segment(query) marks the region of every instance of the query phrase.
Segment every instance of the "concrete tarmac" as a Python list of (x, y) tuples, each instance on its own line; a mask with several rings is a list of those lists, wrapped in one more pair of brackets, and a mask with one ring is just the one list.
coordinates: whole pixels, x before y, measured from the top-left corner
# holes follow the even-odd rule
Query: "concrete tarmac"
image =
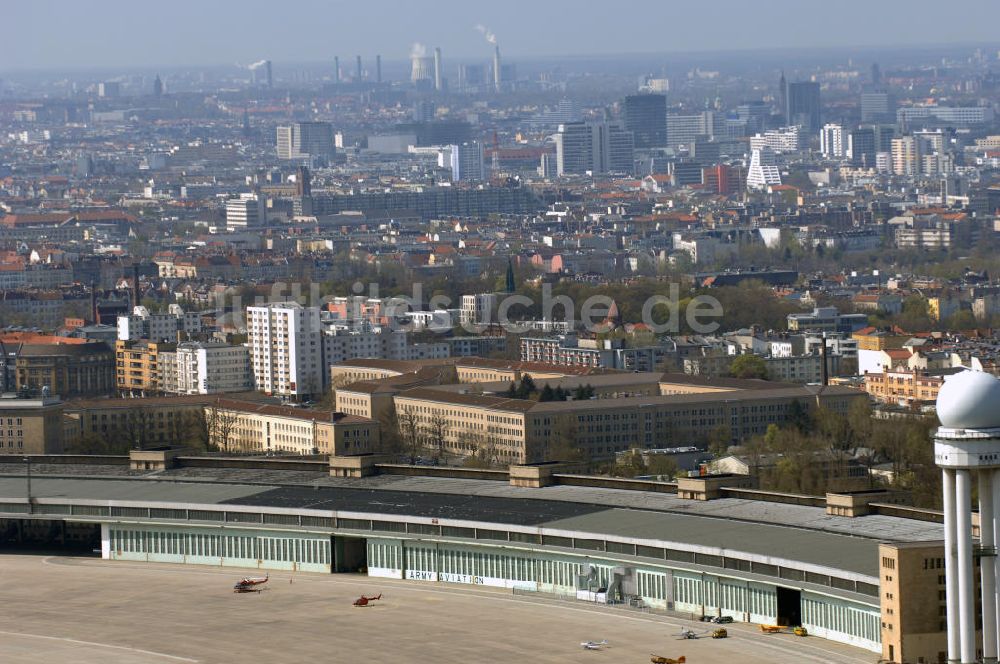
[[(681, 627), (705, 631), (710, 625), (682, 619), (538, 597), (513, 596), (509, 591), (449, 584), (377, 579), (354, 575), (272, 573), (264, 593), (234, 594), (231, 586), (244, 575), (260, 575), (259, 570), (106, 561), (88, 558), (0, 555), (0, 607), (0, 663), (19, 664), (257, 663), (354, 662), (458, 663), (483, 662), (649, 662), (651, 653), (672, 657), (686, 656), (689, 664), (874, 664), (878, 655), (814, 637), (801, 638), (786, 634), (764, 635), (753, 625), (728, 625), (729, 639), (679, 640)], [(360, 594), (379, 595), (383, 600), (363, 609), (351, 605)], [(581, 641), (610, 641), (602, 651), (584, 650)]]

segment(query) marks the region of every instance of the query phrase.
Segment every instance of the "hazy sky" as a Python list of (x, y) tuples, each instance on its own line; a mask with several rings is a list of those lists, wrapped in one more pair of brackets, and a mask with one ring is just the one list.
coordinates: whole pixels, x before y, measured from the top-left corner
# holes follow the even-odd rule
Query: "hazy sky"
[(951, 3), (935, 0), (648, 0), (624, 2), (601, 0), (353, 0), (165, 0), (158, 2), (111, 0), (5, 0), (0, 16), (4, 27), (0, 43), (0, 70), (48, 68), (248, 63), (265, 57), (278, 63), (328, 60), (336, 53), (343, 58), (380, 53), (387, 59), (404, 59), (414, 41), (441, 48), (447, 58), (487, 56), (491, 47), (473, 26), (486, 25), (498, 36), (503, 53), (511, 58), (553, 55), (649, 53), (757, 48), (924, 45), (963, 42), (999, 42), (1000, 3), (996, 0), (961, 0)]

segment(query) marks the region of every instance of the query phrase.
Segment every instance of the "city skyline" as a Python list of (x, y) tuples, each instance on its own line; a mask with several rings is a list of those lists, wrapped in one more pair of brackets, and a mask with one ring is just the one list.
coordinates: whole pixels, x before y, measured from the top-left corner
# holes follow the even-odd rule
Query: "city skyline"
[[(114, 0), (103, 4), (101, 11), (56, 0), (11, 6), (6, 13), (10, 25), (45, 26), (46, 39), (40, 40), (34, 30), (11, 31), (0, 46), (0, 71), (119, 66), (124, 52), (130, 67), (248, 64), (262, 58), (295, 63), (328, 61), (335, 55), (382, 53), (387, 61), (404, 61), (415, 43), (441, 47), (449, 58), (488, 58), (492, 49), (485, 33), (493, 34), (508, 58), (543, 58), (583, 54), (603, 56), (782, 49), (933, 47), (945, 45), (989, 43), (994, 39), (989, 18), (1000, 18), (1000, 8), (985, 0), (966, 3), (967, 16), (986, 19), (967, 23), (931, 23), (924, 18), (935, 8), (928, 2), (843, 3), (835, 13), (782, 0), (770, 4), (767, 11), (745, 15), (742, 3), (726, 0), (717, 3), (715, 16), (740, 16), (740, 21), (714, 21), (711, 31), (692, 31), (676, 28), (705, 19), (699, 7), (648, 6), (639, 21), (634, 14), (621, 12), (585, 13), (565, 0), (534, 4), (519, 1), (505, 4), (504, 10), (449, 1), (437, 3), (432, 14), (408, 3), (389, 2), (386, 13), (368, 15), (345, 3), (300, 2), (295, 8), (315, 21), (261, 21), (269, 6), (255, 0), (240, 5), (240, 12), (181, 0), (168, 15)], [(94, 39), (101, 32), (111, 33), (112, 39)], [(60, 18), (59, 25), (47, 25), (54, 15)], [(135, 27), (157, 25), (155, 32)], [(572, 39), (560, 39), (560, 34), (572, 35)]]

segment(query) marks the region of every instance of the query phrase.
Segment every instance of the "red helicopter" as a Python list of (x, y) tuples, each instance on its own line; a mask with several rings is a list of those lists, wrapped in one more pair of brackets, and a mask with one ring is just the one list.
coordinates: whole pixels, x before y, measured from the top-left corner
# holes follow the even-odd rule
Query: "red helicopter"
[(265, 589), (256, 587), (267, 583), (269, 579), (269, 574), (264, 577), (244, 577), (234, 585), (233, 589), (235, 593), (260, 592)]
[(381, 599), (382, 597), (381, 592), (378, 596), (368, 597), (363, 595), (357, 599), (353, 602), (353, 606), (358, 607), (362, 607), (369, 606), (370, 603)]

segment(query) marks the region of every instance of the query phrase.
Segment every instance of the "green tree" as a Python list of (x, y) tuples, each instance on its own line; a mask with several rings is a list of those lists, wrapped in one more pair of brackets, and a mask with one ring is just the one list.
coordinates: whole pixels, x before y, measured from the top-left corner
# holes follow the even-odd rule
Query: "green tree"
[(759, 356), (752, 354), (743, 354), (734, 359), (730, 367), (730, 375), (736, 378), (747, 378), (762, 379), (766, 380), (768, 377), (768, 371), (764, 359)]

